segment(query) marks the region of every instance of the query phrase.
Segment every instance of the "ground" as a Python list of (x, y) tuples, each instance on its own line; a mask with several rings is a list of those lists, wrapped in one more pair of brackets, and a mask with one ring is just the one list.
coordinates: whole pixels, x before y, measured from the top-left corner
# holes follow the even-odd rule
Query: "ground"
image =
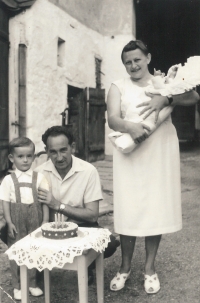
[[(130, 278), (127, 282), (125, 288), (118, 292), (111, 292), (109, 289), (110, 280), (114, 277), (120, 265), (121, 253), (119, 248), (113, 256), (105, 261), (105, 303), (125, 303), (125, 302), (138, 303), (200, 303), (200, 260), (199, 256), (200, 246), (200, 209), (199, 205), (200, 183), (200, 144), (186, 143), (180, 145), (181, 153), (182, 195), (183, 217), (183, 228), (180, 232), (169, 234), (163, 236), (156, 260), (156, 268), (161, 284), (161, 289), (157, 295), (147, 295), (144, 290), (143, 285), (143, 270), (145, 257), (144, 238), (138, 238), (136, 244), (132, 265), (132, 270)], [(51, 303), (78, 303), (78, 290), (76, 273), (67, 271), (57, 270), (53, 270), (52, 275), (52, 296)], [(112, 207), (112, 161), (111, 157), (107, 157), (105, 161), (96, 162), (95, 165), (99, 171), (101, 178), (105, 200), (105, 203), (101, 205), (101, 214), (107, 213), (101, 216), (99, 220), (100, 225), (110, 229), (113, 233), (113, 220)], [(95, 283), (89, 287), (89, 303), (96, 303), (96, 286)], [(30, 297), (30, 303), (44, 303), (44, 297), (36, 298)], [(1, 303), (12, 303), (11, 299), (7, 298)], [(43, 283), (41, 280), (40, 285), (43, 289)]]

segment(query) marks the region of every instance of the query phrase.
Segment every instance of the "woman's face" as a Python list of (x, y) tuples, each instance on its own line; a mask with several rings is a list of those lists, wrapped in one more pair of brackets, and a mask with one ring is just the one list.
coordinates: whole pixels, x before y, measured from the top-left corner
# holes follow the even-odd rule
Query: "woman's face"
[(127, 72), (131, 77), (132, 79), (137, 80), (143, 78), (148, 71), (148, 64), (149, 64), (151, 59), (151, 55), (149, 54), (146, 56), (140, 49), (136, 49), (128, 52), (124, 52), (123, 55), (123, 61)]

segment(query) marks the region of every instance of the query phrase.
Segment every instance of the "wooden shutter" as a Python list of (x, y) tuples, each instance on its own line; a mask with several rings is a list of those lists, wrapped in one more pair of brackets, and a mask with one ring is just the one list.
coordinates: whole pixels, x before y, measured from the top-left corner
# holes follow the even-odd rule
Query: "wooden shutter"
[(106, 108), (105, 97), (105, 91), (104, 89), (94, 88), (89, 88), (89, 98), (88, 103), (89, 101), (88, 116), (87, 135), (88, 149), (88, 153), (87, 160), (91, 162), (97, 160), (104, 159), (105, 145), (105, 112)]
[(76, 146), (76, 150), (75, 155), (81, 159), (85, 159), (85, 123), (86, 119), (85, 115), (86, 107), (85, 91), (83, 90), (79, 90), (78, 92), (73, 95), (73, 97), (69, 97), (68, 100), (69, 109), (68, 116), (68, 122), (72, 127), (75, 138)]

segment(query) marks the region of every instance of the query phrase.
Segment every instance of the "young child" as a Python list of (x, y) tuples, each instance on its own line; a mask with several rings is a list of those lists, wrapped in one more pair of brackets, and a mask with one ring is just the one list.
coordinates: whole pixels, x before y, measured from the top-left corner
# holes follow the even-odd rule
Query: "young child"
[[(31, 140), (25, 137), (21, 137), (12, 140), (9, 144), (9, 153), (8, 158), (15, 165), (15, 170), (11, 175), (7, 175), (3, 180), (0, 189), (0, 198), (3, 202), (4, 217), (5, 217), (8, 227), (8, 247), (32, 232), (44, 223), (49, 221), (49, 209), (45, 204), (41, 205), (37, 200), (37, 191), (39, 187), (49, 190), (49, 187), (47, 181), (42, 174), (31, 171), (31, 166), (34, 159), (35, 145)], [(15, 261), (11, 260), (10, 265), (14, 290), (14, 298), (17, 300), (21, 300), (21, 294), (19, 268)], [(29, 272), (29, 291), (34, 296), (39, 296), (43, 294), (42, 290), (36, 285), (36, 269), (30, 269)]]

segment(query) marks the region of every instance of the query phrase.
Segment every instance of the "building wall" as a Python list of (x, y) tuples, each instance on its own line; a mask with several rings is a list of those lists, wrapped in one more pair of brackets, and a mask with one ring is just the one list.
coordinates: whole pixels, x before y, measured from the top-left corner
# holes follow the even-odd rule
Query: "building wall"
[[(43, 150), (43, 143), (41, 143), (41, 135), (48, 127), (61, 124), (61, 113), (67, 105), (67, 84), (82, 88), (96, 86), (95, 79), (95, 62), (94, 57), (97, 56), (102, 59), (102, 88), (105, 88), (107, 92), (111, 82), (125, 74), (123, 65), (120, 61), (120, 55), (122, 47), (132, 38), (132, 22), (130, 26), (125, 17), (124, 24), (117, 35), (115, 30), (102, 34), (107, 30), (98, 31), (95, 27), (98, 22), (94, 21), (95, 26), (88, 27), (86, 23), (73, 17), (70, 10), (70, 14), (64, 9), (60, 7), (60, 1), (37, 0), (31, 8), (10, 19), (10, 77), (9, 81), (10, 117), (10, 124), (18, 119), (18, 47), (19, 43), (26, 44), (27, 48), (27, 136), (31, 138), (36, 144), (36, 152)], [(57, 51), (58, 37), (65, 41), (62, 67), (57, 65)], [(15, 126), (10, 126), (10, 139), (18, 135), (18, 128)], [(106, 154), (112, 153), (112, 149), (106, 138)], [(85, 15), (80, 5), (79, 10), (80, 19)], [(73, 12), (74, 5), (72, 1), (69, 1), (69, 7)], [(106, 133), (110, 132), (106, 124)], [(94, 13), (89, 17), (94, 20)], [(107, 3), (111, 1), (102, 1), (102, 3)], [(133, 1), (126, 0), (129, 4)], [(107, 4), (105, 11), (109, 8)], [(84, 1), (79, 1), (83, 5)], [(92, 2), (88, 0), (87, 3)]]
[(100, 0), (96, 1), (92, 0), (49, 0), (49, 1), (62, 9), (70, 15), (88, 27), (104, 35), (112, 35), (129, 34), (135, 31), (135, 24), (133, 21), (133, 0)]

